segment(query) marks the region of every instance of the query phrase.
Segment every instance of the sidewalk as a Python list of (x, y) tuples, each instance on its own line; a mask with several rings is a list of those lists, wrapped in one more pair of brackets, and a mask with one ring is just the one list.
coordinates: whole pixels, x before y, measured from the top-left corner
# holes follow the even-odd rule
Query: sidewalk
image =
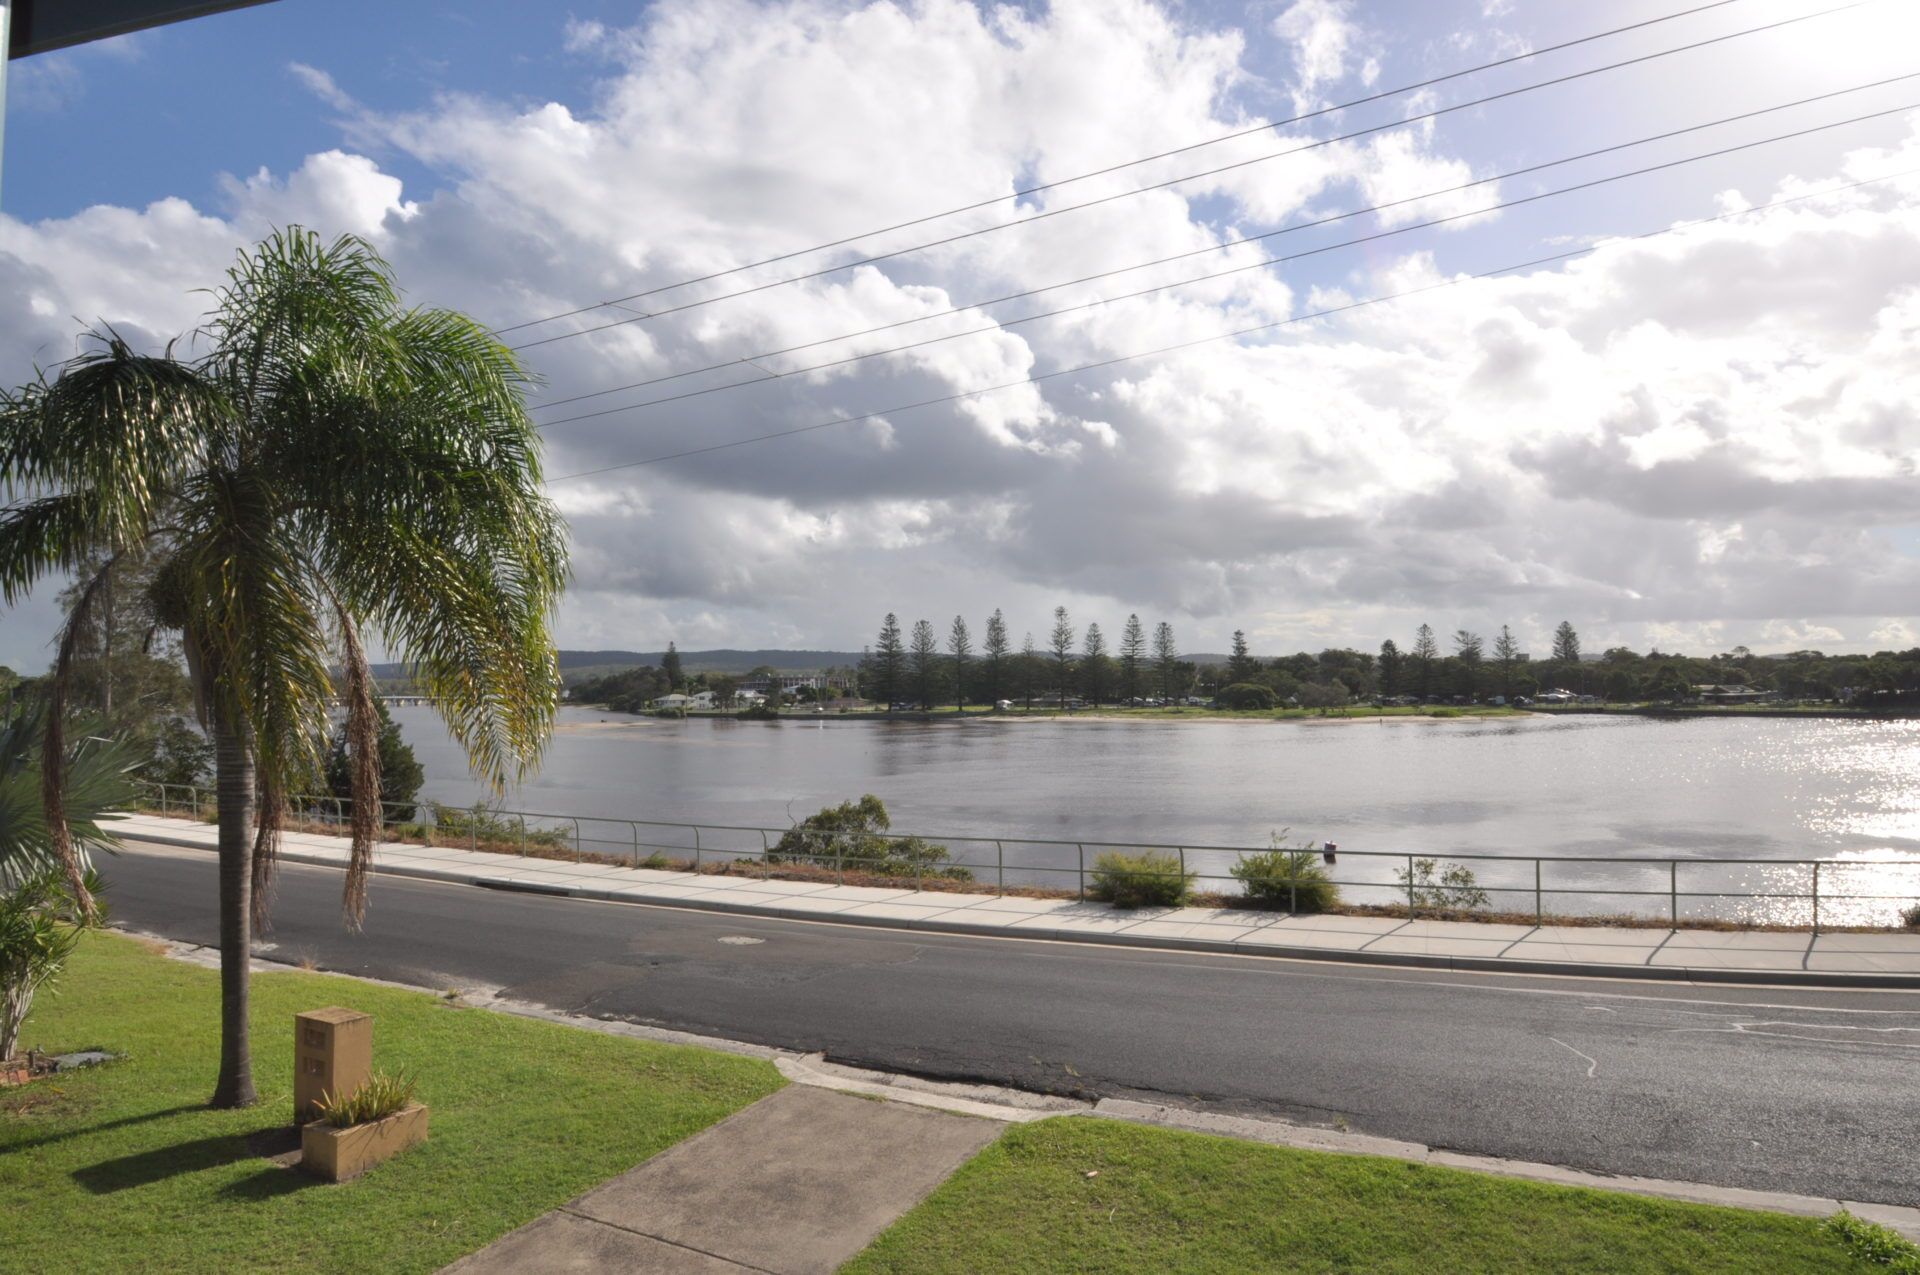
[[(381, 842), (374, 863), (381, 873), (602, 901), (685, 907), (733, 913), (969, 935), (1086, 942), (1173, 950), (1373, 963), (1473, 971), (1645, 978), (1679, 981), (1920, 989), (1920, 933), (1757, 932), (1509, 925), (1348, 916), (1305, 916), (1211, 908), (1121, 910), (1093, 902), (833, 885), (829, 883), (682, 873)], [(213, 826), (180, 819), (131, 814), (109, 824), (121, 837), (212, 851), (217, 838)], [(345, 867), (349, 842), (341, 837), (291, 832), (283, 837), (281, 857), (288, 862)]]
[(747, 1271), (800, 1275), (834, 1272), (1002, 1132), (1000, 1121), (938, 1111), (792, 1084), (446, 1268), (447, 1275), (502, 1275), (620, 1270), (713, 1275)]

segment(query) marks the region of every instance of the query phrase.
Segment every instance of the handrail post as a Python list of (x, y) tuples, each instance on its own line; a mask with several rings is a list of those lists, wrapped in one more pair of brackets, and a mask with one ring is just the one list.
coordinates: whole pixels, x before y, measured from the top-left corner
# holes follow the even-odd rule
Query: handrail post
[(689, 825), (694, 834), (695, 849), (694, 871), (696, 875), (700, 874), (702, 863), (702, 854), (699, 825)]
[(1184, 847), (1178, 847), (1177, 851), (1179, 858), (1179, 885), (1183, 890), (1187, 879), (1186, 862), (1186, 852)]
[(629, 820), (630, 831), (632, 843), (632, 850), (633, 862), (636, 869), (639, 865), (639, 858), (638, 825), (633, 821)]
[(524, 812), (518, 816), (519, 828), (519, 853), (522, 858), (526, 856), (526, 818)]
[(578, 817), (572, 817), (571, 821), (575, 828), (575, 863), (582, 862), (582, 841), (583, 835)]
[[(1289, 909), (1290, 916), (1297, 915), (1298, 860), (1294, 854), (1288, 853), (1287, 859), (1289, 870), (1289, 888), (1290, 892)], [(1239, 860), (1240, 864), (1244, 865), (1244, 853)]]
[(998, 897), (1004, 897), (1004, 849), (1001, 841), (996, 840), (997, 892)]
[(1669, 860), (1670, 874), (1670, 912), (1672, 925), (1677, 931), (1678, 925), (1677, 884), (1677, 860)]
[(761, 829), (760, 834), (762, 838), (763, 848), (762, 862), (763, 866), (763, 881), (770, 879), (770, 872), (771, 866), (768, 856), (770, 852), (767, 842), (766, 830)]
[(1415, 916), (1414, 856), (1410, 854), (1407, 858), (1407, 897), (1408, 919), (1412, 920)]
[(1078, 892), (1080, 901), (1085, 901), (1086, 896), (1085, 875), (1084, 845), (1076, 842), (1076, 847), (1078, 859)]
[(1818, 935), (1820, 928), (1820, 897), (1819, 892), (1820, 870), (1821, 865), (1819, 861), (1814, 861), (1812, 867), (1812, 929), (1814, 934)]
[(1540, 859), (1536, 857), (1534, 861), (1535, 871), (1536, 917), (1536, 928), (1540, 928), (1543, 924), (1542, 879), (1542, 864)]

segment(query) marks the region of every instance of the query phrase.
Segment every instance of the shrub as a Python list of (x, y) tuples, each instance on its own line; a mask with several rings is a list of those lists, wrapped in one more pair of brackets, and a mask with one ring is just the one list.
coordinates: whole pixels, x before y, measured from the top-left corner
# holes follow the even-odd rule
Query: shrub
[(870, 793), (857, 800), (822, 809), (785, 833), (765, 857), (768, 863), (792, 860), (822, 866), (839, 865), (882, 875), (934, 875), (970, 881), (969, 870), (948, 865), (950, 854), (946, 847), (917, 837), (887, 836), (891, 821), (881, 800)]
[(14, 1056), (21, 1026), (38, 990), (52, 987), (85, 928), (104, 922), (104, 908), (99, 901), (104, 886), (96, 871), (89, 868), (82, 875), (82, 883), (97, 900), (90, 918), (84, 917), (76, 904), (65, 871), (51, 867), (24, 877), (0, 894), (0, 1061)]
[(1187, 902), (1194, 877), (1192, 872), (1183, 872), (1179, 858), (1162, 852), (1147, 852), (1135, 855), (1107, 851), (1096, 858), (1090, 895), (1094, 898), (1124, 908), (1147, 906), (1175, 907)]
[(1458, 709), (1443, 707), (1436, 707), (1428, 709), (1426, 715), (1432, 718), (1457, 718), (1462, 715)]
[(1317, 913), (1331, 910), (1339, 904), (1338, 891), (1313, 851), (1298, 847), (1288, 848), (1283, 843), (1284, 833), (1274, 833), (1271, 851), (1242, 856), (1230, 869), (1232, 875), (1241, 882), (1244, 896), (1255, 904), (1286, 908), (1302, 913)]
[(1476, 874), (1464, 865), (1450, 863), (1442, 867), (1435, 858), (1418, 858), (1413, 861), (1412, 870), (1396, 870), (1396, 878), (1408, 894), (1409, 902), (1414, 909), (1441, 912), (1486, 910), (1490, 904), (1489, 892), (1477, 886)]
[(414, 1079), (407, 1075), (374, 1072), (357, 1088), (345, 1096), (323, 1095), (317, 1104), (320, 1119), (333, 1127), (347, 1127), (373, 1123), (401, 1111), (413, 1102), (416, 1086)]
[(456, 843), (463, 842), (485, 849), (515, 848), (521, 845), (551, 849), (563, 849), (572, 847), (570, 830), (523, 826), (519, 818), (507, 818), (495, 814), (481, 803), (465, 810), (437, 803), (431, 803), (433, 818), (432, 832), (440, 839)]
[(1220, 706), (1232, 710), (1271, 710), (1279, 703), (1275, 692), (1267, 686), (1251, 683), (1234, 683), (1218, 692), (1216, 699)]
[(1901, 917), (1903, 926), (1908, 929), (1920, 930), (1920, 904), (1916, 904), (1902, 911)]

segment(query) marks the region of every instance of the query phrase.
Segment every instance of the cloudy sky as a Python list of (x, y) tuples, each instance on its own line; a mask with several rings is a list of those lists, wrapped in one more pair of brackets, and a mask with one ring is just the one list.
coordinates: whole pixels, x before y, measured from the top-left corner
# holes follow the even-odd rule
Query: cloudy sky
[[(572, 522), (576, 578), (559, 623), (567, 647), (861, 646), (888, 609), (907, 619), (1005, 611), (1016, 635), (1043, 632), (1054, 604), (1115, 631), (1129, 611), (1173, 622), (1186, 649), (1221, 650), (1236, 627), (1267, 652), (1506, 624), (1537, 650), (1567, 617), (1593, 646), (1871, 649), (1920, 643), (1920, 109), (1920, 78), (1702, 129), (1695, 126), (1920, 71), (1920, 3), (1887, 0), (1421, 120), (1448, 106), (1829, 7), (1837, 0), (1750, 0), (883, 234), (867, 233), (1696, 5), (1704, 0), (1299, 0), (1239, 5), (1066, 0), (1051, 4), (662, 2), (535, 5), (499, 0), (282, 0), (262, 7), (15, 63), (8, 81), (0, 242), (0, 375), (12, 382), (72, 355), (80, 319), (156, 344), (189, 329), (236, 248), (285, 223), (366, 236), (390, 258), (414, 302), (458, 307), (501, 329), (622, 297), (626, 303), (506, 332), (541, 376), (551, 490)], [(0, 663), (39, 668), (54, 621), (51, 584), (0, 621)], [(1811, 128), (1821, 131), (1432, 227), (1425, 222)], [(989, 306), (980, 303), (1391, 202), (1395, 207)], [(721, 300), (715, 297), (907, 248), (884, 261)], [(1688, 133), (1508, 178), (1500, 175), (1685, 128)], [(1229, 169), (1069, 213), (1060, 209), (1230, 165)], [(1480, 280), (1472, 276), (1595, 245), (1595, 253)], [(846, 245), (738, 272), (737, 267), (844, 238)], [(1411, 291), (1417, 295), (1289, 324), (1288, 319)]]

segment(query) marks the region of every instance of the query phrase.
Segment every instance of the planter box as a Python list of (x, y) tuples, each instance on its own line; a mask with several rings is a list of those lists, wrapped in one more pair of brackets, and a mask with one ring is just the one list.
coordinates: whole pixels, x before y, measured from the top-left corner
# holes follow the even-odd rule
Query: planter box
[(338, 1128), (317, 1120), (302, 1128), (302, 1166), (306, 1171), (334, 1183), (349, 1180), (427, 1138), (428, 1132), (428, 1108), (417, 1103), (377, 1122)]

